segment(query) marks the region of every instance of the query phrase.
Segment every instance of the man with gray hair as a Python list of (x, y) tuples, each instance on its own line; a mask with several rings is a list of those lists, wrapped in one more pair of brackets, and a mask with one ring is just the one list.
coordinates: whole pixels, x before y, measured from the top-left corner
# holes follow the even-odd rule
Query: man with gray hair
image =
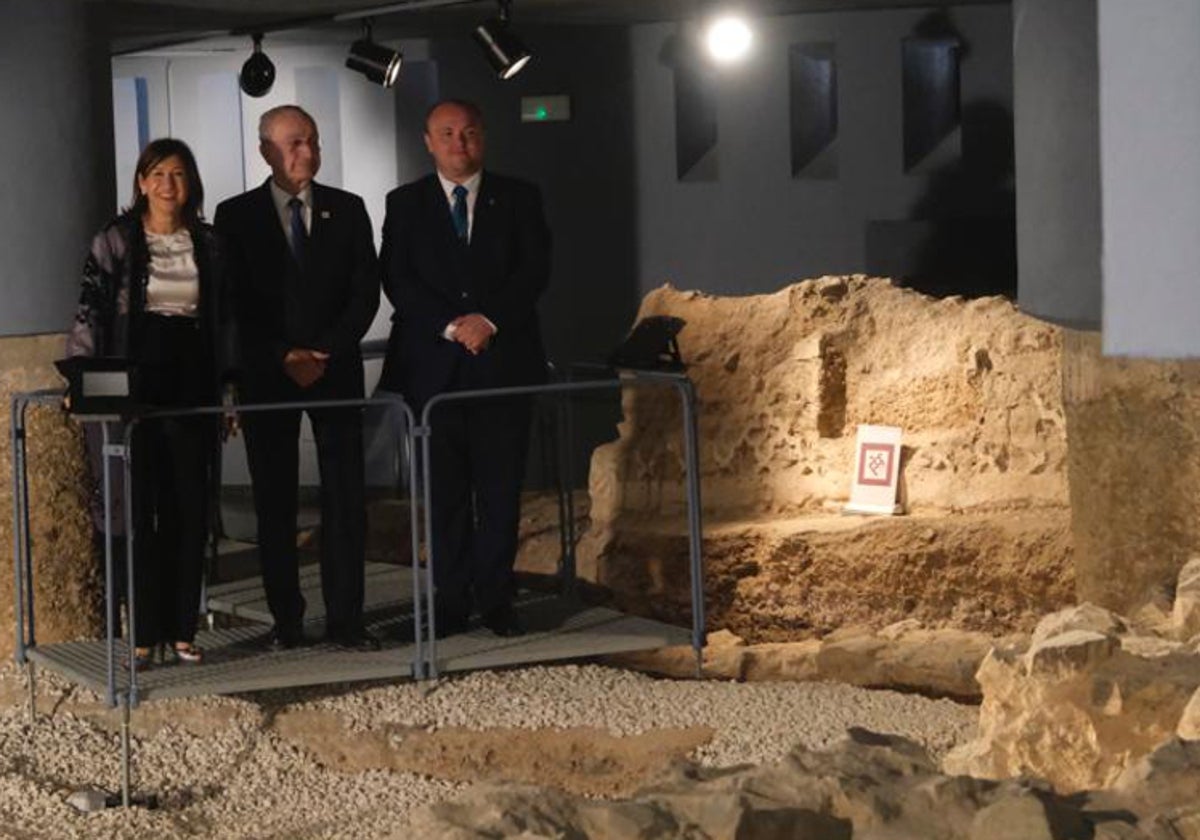
[[(240, 355), (240, 398), (245, 404), (363, 398), (363, 365), (359, 345), (378, 308), (378, 273), (370, 220), (361, 197), (314, 182), (321, 160), (317, 125), (311, 115), (296, 105), (268, 109), (259, 122), (260, 151), (273, 172), (263, 185), (219, 204), (214, 221), (226, 252)], [(363, 622), (366, 513), (361, 409), (307, 409), (314, 433), (321, 481), (321, 575), (328, 640), (345, 648), (370, 650), (380, 647)], [(301, 594), (296, 547), (300, 411), (247, 412), (243, 419), (256, 513), (264, 589), (275, 624), (270, 638), (274, 648), (291, 648), (302, 644), (305, 602)]]

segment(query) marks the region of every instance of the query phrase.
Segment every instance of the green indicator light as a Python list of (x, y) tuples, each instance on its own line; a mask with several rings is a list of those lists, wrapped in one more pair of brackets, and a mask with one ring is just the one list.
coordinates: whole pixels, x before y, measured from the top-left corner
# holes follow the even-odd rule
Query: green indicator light
[(536, 119), (541, 120), (545, 120), (549, 115), (548, 109), (544, 105), (536, 107), (535, 115)]

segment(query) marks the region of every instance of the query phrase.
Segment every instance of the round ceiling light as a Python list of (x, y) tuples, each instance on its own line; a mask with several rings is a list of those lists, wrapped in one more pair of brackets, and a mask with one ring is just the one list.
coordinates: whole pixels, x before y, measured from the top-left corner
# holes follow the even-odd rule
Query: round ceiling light
[(734, 16), (725, 16), (716, 19), (710, 24), (705, 37), (706, 46), (712, 58), (721, 63), (731, 63), (742, 59), (748, 54), (753, 38), (753, 33), (744, 19)]

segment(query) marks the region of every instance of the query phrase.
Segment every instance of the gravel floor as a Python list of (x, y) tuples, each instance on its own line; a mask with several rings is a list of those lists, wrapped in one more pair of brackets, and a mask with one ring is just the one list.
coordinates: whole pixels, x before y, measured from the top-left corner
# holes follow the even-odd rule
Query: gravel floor
[(923, 743), (936, 757), (974, 735), (977, 708), (884, 691), (869, 691), (836, 684), (676, 682), (588, 664), (475, 673), (430, 684), (344, 687), (148, 703), (134, 712), (135, 788), (157, 793), (163, 805), (156, 811), (112, 809), (84, 816), (64, 801), (71, 790), (90, 785), (110, 789), (119, 788), (119, 744), (114, 713), (99, 706), (96, 697), (43, 673), (41, 678), (40, 719), (31, 725), (24, 700), (24, 677), (9, 664), (0, 669), (0, 837), (25, 838), (171, 837), (320, 838), (405, 837), (405, 819), (414, 807), (451, 795), (462, 784), (390, 770), (345, 771), (321, 765), (308, 750), (279, 734), (272, 722), (283, 711), (309, 710), (335, 713), (349, 730), (366, 732), (393, 725), (434, 731), (454, 727), (477, 730), (592, 727), (622, 736), (663, 728), (709, 726), (717, 734), (693, 755), (705, 764), (720, 765), (777, 761), (796, 742), (817, 747), (835, 742), (849, 725), (902, 734)]

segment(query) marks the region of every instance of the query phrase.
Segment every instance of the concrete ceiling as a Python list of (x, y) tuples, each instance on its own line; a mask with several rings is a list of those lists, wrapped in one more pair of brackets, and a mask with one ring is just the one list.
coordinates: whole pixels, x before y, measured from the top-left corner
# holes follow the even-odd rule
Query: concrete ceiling
[[(338, 17), (372, 12), (376, 33), (384, 37), (421, 37), (463, 31), (496, 12), (494, 0), (413, 0), (389, 3), (385, 0), (93, 0), (107, 12), (113, 53), (123, 53), (260, 29), (277, 33), (358, 26), (358, 22), (337, 22)], [(627, 24), (685, 19), (696, 14), (705, 4), (700, 0), (513, 0), (513, 22), (532, 24)], [(742, 0), (740, 6), (753, 14), (766, 15), (903, 8), (920, 8), (1005, 3), (1009, 0)]]

